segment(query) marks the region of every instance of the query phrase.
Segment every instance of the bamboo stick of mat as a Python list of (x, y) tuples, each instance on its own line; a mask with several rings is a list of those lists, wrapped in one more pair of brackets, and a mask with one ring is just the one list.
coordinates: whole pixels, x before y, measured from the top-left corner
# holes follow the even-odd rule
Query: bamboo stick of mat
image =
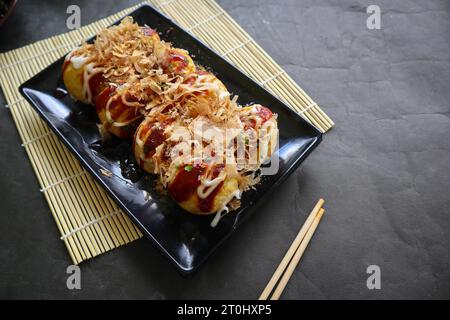
[[(258, 300), (267, 300), (270, 294), (279, 280), (285, 270), (289, 267), (296, 257), (298, 250), (303, 244), (305, 249), (309, 241), (310, 240), (306, 238), (312, 227), (317, 219), (318, 216), (323, 214), (324, 210), (322, 207), (324, 203), (324, 199), (319, 199), (319, 200), (313, 209), (305, 222), (299, 231), (297, 235), (274, 273), (267, 285), (261, 294)], [(298, 262), (293, 266), (292, 273), (295, 268)], [(288, 278), (285, 283), (281, 290), (282, 291), (287, 282)], [(302, 252), (298, 258), (298, 260), (300, 259)], [(314, 232), (315, 228), (311, 231)], [(306, 244), (304, 243), (307, 240)]]

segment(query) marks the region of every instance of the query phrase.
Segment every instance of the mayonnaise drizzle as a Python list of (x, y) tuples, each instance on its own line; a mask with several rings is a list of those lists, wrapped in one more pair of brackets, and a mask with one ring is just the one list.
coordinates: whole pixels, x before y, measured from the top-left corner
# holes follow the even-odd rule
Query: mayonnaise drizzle
[(113, 97), (111, 97), (108, 101), (105, 108), (105, 115), (108, 123), (115, 127), (124, 127), (132, 123), (138, 119), (142, 117), (139, 115), (127, 121), (121, 122), (114, 120), (111, 116), (110, 109), (110, 105), (113, 99)]
[(220, 92), (219, 96), (219, 100), (222, 101), (231, 95), (230, 94), (228, 91), (223, 91), (221, 92)]
[(78, 69), (80, 69), (87, 62), (89, 58), (87, 56), (83, 55), (79, 56), (72, 56), (70, 59), (70, 60), (72, 64), (73, 68)]
[[(213, 228), (215, 228), (223, 217), (229, 212), (227, 205), (235, 196), (238, 199), (242, 198), (241, 197), (241, 191), (238, 189), (230, 195), (230, 197), (225, 201), (224, 202), (223, 206), (216, 212), (215, 216), (210, 225)], [(222, 213), (225, 211), (225, 212), (223, 215)]]
[(202, 181), (201, 185), (197, 188), (197, 193), (200, 199), (204, 199), (208, 197), (218, 186), (225, 179), (226, 175), (224, 171), (222, 171), (219, 176), (212, 180), (206, 180)]
[[(92, 94), (89, 83), (90, 79), (95, 75), (103, 71), (103, 68), (96, 68), (94, 63), (90, 63), (85, 66), (83, 76), (83, 97), (86, 98), (84, 102), (92, 104)], [(70, 60), (73, 61), (73, 58)]]

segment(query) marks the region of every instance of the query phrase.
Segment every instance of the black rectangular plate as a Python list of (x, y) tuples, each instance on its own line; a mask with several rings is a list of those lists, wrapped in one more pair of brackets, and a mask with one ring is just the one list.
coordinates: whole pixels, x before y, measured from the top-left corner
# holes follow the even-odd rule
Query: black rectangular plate
[[(165, 16), (150, 6), (143, 5), (130, 14), (138, 24), (156, 28), (163, 39), (171, 42), (177, 47), (186, 49), (193, 55), (196, 62), (211, 69), (224, 83), (232, 93), (239, 95), (239, 103), (244, 104), (255, 102), (267, 106), (278, 115), (280, 137), (278, 154), (280, 160), (277, 174), (263, 177), (262, 181), (255, 190), (244, 193), (241, 208), (225, 216), (216, 228), (209, 227), (213, 216), (196, 216), (186, 212), (167, 196), (163, 196), (154, 191), (154, 179), (151, 175), (135, 173), (130, 175), (124, 173), (124, 163), (131, 159), (132, 155), (125, 155), (117, 150), (131, 150), (130, 143), (114, 141), (106, 145), (97, 143), (100, 139), (96, 124), (97, 120), (94, 108), (75, 102), (68, 96), (61, 98), (54, 91), (62, 86), (60, 76), (63, 57), (20, 86), (20, 92), (78, 159), (86, 169), (107, 191), (123, 210), (169, 259), (182, 274), (193, 273), (206, 259), (242, 222), (255, 208), (256, 204), (262, 200), (296, 169), (299, 165), (321, 141), (322, 137), (321, 133), (284, 104), (201, 42)], [(100, 173), (102, 168), (114, 173), (110, 178)], [(146, 197), (143, 189), (149, 193)]]

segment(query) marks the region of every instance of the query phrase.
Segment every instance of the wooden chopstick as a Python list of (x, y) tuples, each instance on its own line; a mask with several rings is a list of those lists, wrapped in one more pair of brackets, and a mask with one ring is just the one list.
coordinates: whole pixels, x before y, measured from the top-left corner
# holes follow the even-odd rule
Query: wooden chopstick
[(258, 300), (267, 300), (267, 299), (288, 265), (292, 258), (295, 254), (301, 243), (314, 221), (324, 203), (324, 199), (319, 199), (319, 200), (313, 209), (294, 240), (285, 255), (271, 278), (269, 282), (261, 294)]
[(313, 222), (311, 226), (308, 230), (303, 240), (297, 250), (294, 256), (288, 266), (285, 272), (273, 294), (270, 300), (278, 300), (287, 284), (294, 271), (300, 260), (306, 248), (316, 229), (325, 210), (325, 209), (321, 208), (318, 213)]

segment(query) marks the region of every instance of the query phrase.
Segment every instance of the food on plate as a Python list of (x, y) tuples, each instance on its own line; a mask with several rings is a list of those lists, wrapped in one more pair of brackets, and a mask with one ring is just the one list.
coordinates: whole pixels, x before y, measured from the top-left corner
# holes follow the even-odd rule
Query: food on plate
[(204, 162), (199, 163), (193, 163), (177, 165), (173, 168), (174, 172), (168, 181), (168, 189), (170, 194), (180, 206), (191, 213), (202, 214), (207, 214), (221, 212), (228, 210), (226, 206), (233, 198), (239, 199), (241, 194), (238, 183), (239, 174), (233, 166), (221, 164), (211, 164)]
[(178, 75), (185, 76), (195, 72), (196, 71), (196, 67), (192, 59), (187, 51), (182, 49), (174, 48), (169, 48), (165, 53), (166, 57), (163, 61), (163, 69), (165, 73)]
[(144, 116), (143, 109), (142, 111), (143, 104), (132, 96), (125, 94), (120, 94), (115, 86), (109, 85), (104, 88), (96, 97), (95, 107), (102, 127), (102, 130), (111, 133), (120, 138), (131, 138), (134, 136), (135, 130)]
[(161, 41), (157, 32), (149, 27), (141, 27), (133, 23), (132, 19), (128, 17), (119, 25), (100, 31), (95, 40), (92, 44), (85, 43), (68, 54), (63, 64), (62, 77), (65, 85), (69, 93), (74, 99), (87, 104), (95, 105), (103, 128), (114, 135), (121, 137), (133, 137), (133, 128), (137, 127), (134, 122), (145, 114), (144, 109), (146, 100), (155, 100), (161, 91), (161, 86), (170, 81), (172, 75), (164, 74), (162, 67), (168, 57), (155, 55), (163, 48), (165, 53), (171, 45)]
[(163, 143), (167, 139), (166, 132), (167, 125), (168, 127), (175, 120), (168, 115), (161, 113), (154, 117), (147, 116), (140, 124), (135, 134), (133, 144), (133, 151), (138, 165), (145, 171), (152, 174), (155, 173), (155, 165), (153, 159), (157, 147)]
[(132, 139), (132, 150), (137, 163), (144, 171), (156, 175), (160, 186), (167, 189), (169, 195), (184, 209), (193, 214), (206, 215), (216, 213), (213, 224), (217, 223), (223, 213), (238, 208), (241, 195), (255, 185), (260, 179), (259, 170), (275, 151), (278, 135), (277, 116), (267, 107), (257, 104), (242, 107), (238, 103), (238, 97), (232, 95), (218, 77), (201, 66), (195, 64), (188, 52), (160, 39), (156, 31), (146, 26), (142, 27), (133, 22), (132, 18), (126, 17), (119, 25), (100, 31), (92, 44), (84, 43), (66, 56), (62, 72), (63, 80), (68, 91), (73, 98), (83, 103), (95, 106), (100, 123), (99, 127), (104, 138), (109, 134), (125, 139)]
[(88, 56), (81, 54), (75, 50), (68, 55), (67, 55), (63, 65), (63, 70), (62, 75), (65, 86), (72, 97), (76, 100), (91, 105), (93, 97), (97, 92), (102, 81), (103, 68), (96, 67), (95, 63), (90, 60)]
[[(257, 167), (259, 167), (261, 163), (265, 163), (271, 156), (275, 150), (278, 137), (278, 129), (276, 115), (268, 108), (258, 104), (254, 104), (241, 108), (240, 113), (240, 119), (243, 125), (243, 130), (241, 136), (246, 142), (245, 145), (246, 149), (255, 148), (255, 152), (247, 152), (246, 157), (247, 163), (249, 162)], [(256, 159), (250, 159), (248, 158), (255, 155)]]

